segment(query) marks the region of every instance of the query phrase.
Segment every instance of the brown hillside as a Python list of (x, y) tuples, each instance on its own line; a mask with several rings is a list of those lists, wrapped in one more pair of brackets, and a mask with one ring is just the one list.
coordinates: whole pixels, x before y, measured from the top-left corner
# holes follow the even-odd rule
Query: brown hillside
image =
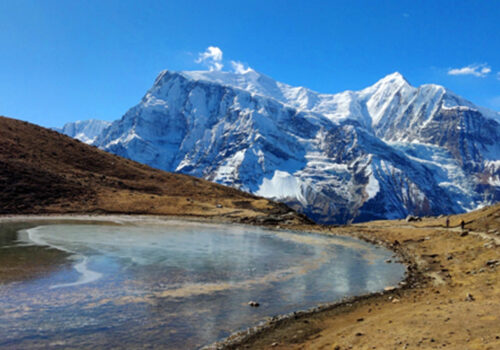
[(105, 152), (54, 131), (25, 122), (0, 116), (0, 214), (65, 213), (118, 213), (195, 216), (204, 217), (224, 217), (239, 222), (273, 223), (289, 219), (290, 223), (308, 222), (306, 218), (297, 214), (286, 206), (233, 189), (189, 176), (164, 172)]

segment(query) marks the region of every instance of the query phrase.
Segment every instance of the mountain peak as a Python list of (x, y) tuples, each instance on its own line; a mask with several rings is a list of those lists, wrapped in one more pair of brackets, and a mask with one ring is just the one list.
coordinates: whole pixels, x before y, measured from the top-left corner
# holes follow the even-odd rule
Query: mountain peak
[(377, 83), (386, 83), (397, 84), (399, 85), (404, 84), (411, 85), (405, 77), (400, 73), (396, 71), (396, 72), (390, 74), (379, 80)]
[(272, 79), (250, 68), (243, 71), (234, 72), (228, 71), (218, 71), (214, 70), (210, 71), (207, 70), (203, 71), (183, 71), (179, 72), (179, 74), (191, 80), (201, 80), (219, 83), (224, 85), (237, 86), (236, 82), (247, 81), (256, 81), (259, 79)]

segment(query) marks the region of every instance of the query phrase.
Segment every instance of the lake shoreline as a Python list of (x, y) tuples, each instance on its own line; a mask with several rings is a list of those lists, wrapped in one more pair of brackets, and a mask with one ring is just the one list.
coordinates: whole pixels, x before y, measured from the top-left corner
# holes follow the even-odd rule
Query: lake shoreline
[[(306, 310), (280, 316), (243, 331), (238, 331), (221, 341), (211, 344), (206, 348), (235, 349), (339, 349), (434, 348), (443, 347), (460, 349), (464, 348), (491, 349), (500, 347), (500, 332), (496, 332), (500, 318), (500, 256), (498, 252), (500, 245), (500, 204), (465, 214), (450, 216), (450, 228), (445, 227), (445, 218), (429, 218), (410, 223), (400, 220), (372, 222), (338, 227), (330, 227), (319, 225), (255, 225), (263, 228), (278, 229), (353, 237), (391, 249), (407, 267), (407, 275), (402, 285), (387, 291), (354, 297)], [(227, 218), (211, 218), (183, 216), (156, 216), (166, 220), (183, 220), (210, 223), (239, 223)], [(25, 218), (33, 221), (41, 216), (0, 215), (0, 222)], [(466, 223), (466, 230), (460, 230), (460, 223), (463, 219)], [(96, 219), (95, 215), (83, 214), (85, 219)], [(63, 217), (71, 219), (82, 215), (70, 214)], [(99, 215), (104, 218), (122, 215)], [(54, 219), (53, 214), (41, 218)]]
[(208, 224), (230, 224), (246, 226), (256, 226), (263, 229), (292, 231), (302, 233), (314, 233), (329, 236), (336, 236), (353, 237), (377, 246), (381, 246), (390, 250), (396, 255), (398, 260), (406, 266), (405, 276), (398, 286), (388, 286), (391, 290), (382, 291), (343, 298), (333, 302), (324, 303), (305, 310), (299, 310), (286, 314), (273, 316), (270, 320), (265, 321), (241, 331), (236, 331), (226, 338), (215, 343), (207, 345), (202, 349), (232, 349), (251, 341), (254, 337), (258, 337), (289, 322), (298, 322), (305, 317), (346, 306), (364, 300), (368, 300), (376, 296), (393, 294), (397, 289), (408, 288), (421, 281), (421, 275), (417, 268), (415, 262), (398, 246), (379, 239), (374, 239), (364, 235), (340, 234), (326, 226), (318, 225), (266, 225), (251, 223), (234, 222), (230, 218), (159, 215), (119, 214), (104, 214), (72, 213), (66, 214), (0, 215), (0, 223), (26, 221), (31, 222), (60, 220), (64, 221), (112, 223), (121, 224), (131, 223), (150, 224), (183, 221)]
[[(379, 239), (362, 234), (341, 234), (331, 230), (324, 226), (317, 225), (313, 228), (305, 231), (303, 227), (295, 227), (290, 229), (302, 232), (312, 232), (322, 234), (329, 236), (336, 236), (353, 237), (374, 245), (383, 247), (392, 251), (400, 262), (406, 266), (405, 278), (399, 282), (398, 286), (387, 286), (386, 290), (343, 298), (340, 300), (328, 303), (324, 303), (312, 308), (305, 310), (298, 310), (294, 312), (282, 315), (275, 316), (268, 320), (248, 329), (235, 332), (221, 341), (203, 347), (204, 350), (211, 350), (215, 349), (219, 350), (226, 349), (252, 348), (250, 344), (254, 341), (264, 336), (271, 336), (275, 331), (292, 324), (302, 324), (306, 318), (319, 315), (326, 312), (351, 308), (354, 304), (361, 303), (369, 303), (381, 297), (390, 297), (394, 295), (398, 295), (398, 291), (416, 288), (423, 285), (427, 280), (417, 264), (413, 258), (400, 244)], [(280, 344), (276, 342), (272, 342), (270, 347), (274, 348)], [(303, 338), (307, 336), (308, 332), (302, 332)], [(296, 337), (295, 340), (298, 341), (302, 338)]]
[[(469, 213), (450, 216), (450, 227), (446, 228), (445, 218), (425, 218), (421, 221), (408, 223), (402, 220), (372, 222), (332, 228), (334, 234), (355, 237), (392, 249), (408, 265), (408, 274), (405, 285), (388, 291), (355, 297), (321, 308), (288, 316), (275, 322), (270, 322), (250, 334), (226, 339), (225, 343), (213, 344), (211, 348), (230, 349), (377, 349), (445, 348), (462, 349), (491, 349), (500, 348), (500, 332), (497, 327), (500, 316), (500, 256), (498, 250), (500, 246), (500, 204)], [(462, 219), (466, 224), (465, 231), (459, 227)], [(330, 231), (327, 227), (320, 230)]]

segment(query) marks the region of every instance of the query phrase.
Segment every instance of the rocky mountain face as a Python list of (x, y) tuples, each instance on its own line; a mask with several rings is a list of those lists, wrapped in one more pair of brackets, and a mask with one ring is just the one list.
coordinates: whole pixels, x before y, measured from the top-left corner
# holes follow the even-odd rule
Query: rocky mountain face
[(320, 222), (341, 223), (379, 219), (403, 218), (407, 215), (434, 215), (463, 212), (500, 200), (500, 114), (478, 107), (440, 86), (434, 85), (412, 86), (398, 73), (391, 74), (366, 89), (335, 94), (321, 94), (305, 88), (286, 85), (249, 69), (243, 74), (215, 71), (205, 72), (162, 72), (140, 102), (99, 134), (92, 143), (100, 148), (160, 169), (193, 175), (259, 195), (284, 202)]
[(88, 120), (72, 122), (66, 124), (61, 128), (54, 128), (54, 130), (71, 137), (79, 140), (85, 143), (90, 144), (94, 141), (98, 135), (102, 133), (103, 130), (111, 125), (111, 123), (106, 121), (99, 120), (93, 119)]

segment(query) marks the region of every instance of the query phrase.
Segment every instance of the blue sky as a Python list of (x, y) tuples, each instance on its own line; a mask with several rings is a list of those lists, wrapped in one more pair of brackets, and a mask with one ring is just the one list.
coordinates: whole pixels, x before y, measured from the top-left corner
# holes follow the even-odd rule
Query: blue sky
[(51, 1), (2, 0), (0, 6), (0, 114), (30, 121), (45, 126), (60, 126), (66, 122), (94, 118), (112, 120), (120, 118), (126, 110), (136, 104), (152, 84), (157, 74), (163, 69), (180, 70), (205, 69), (204, 65), (194, 62), (210, 45), (223, 50), (223, 69), (231, 69), (230, 60), (240, 61), (258, 71), (286, 83), (305, 86), (321, 92), (333, 93), (349, 89), (360, 89), (397, 70), (414, 85), (429, 83), (441, 84), (477, 104), (500, 111), (500, 1), (381, 1), (291, 1), (268, 0), (264, 1), (129, 1), (125, 0)]

